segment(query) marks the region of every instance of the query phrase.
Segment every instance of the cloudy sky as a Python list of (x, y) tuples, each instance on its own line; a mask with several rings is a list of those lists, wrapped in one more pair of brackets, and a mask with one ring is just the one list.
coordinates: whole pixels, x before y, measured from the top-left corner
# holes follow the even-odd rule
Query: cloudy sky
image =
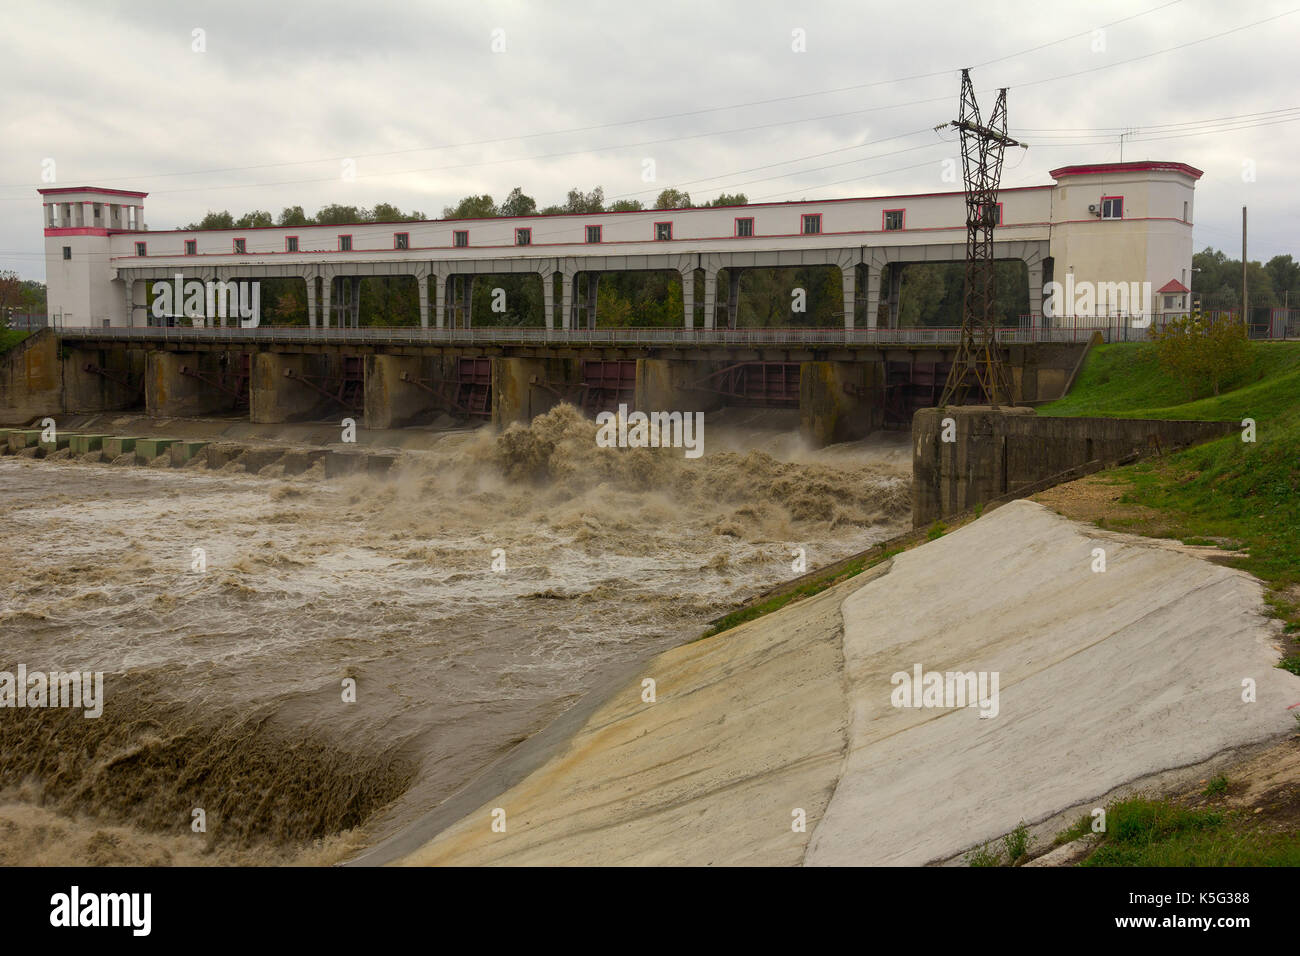
[[(865, 3), (861, 0), (605, 2), (221, 2), (10, 0), (0, 41), (0, 268), (44, 278), (39, 196), (44, 160), (53, 159), (57, 185), (90, 185), (147, 190), (146, 221), (154, 230), (180, 227), (212, 209), (248, 210), (389, 202), (433, 216), (468, 193), (489, 193), (499, 201), (517, 184), (543, 205), (560, 202), (573, 186), (651, 202), (666, 185), (687, 189), (697, 202), (740, 190), (752, 201), (882, 195), (943, 189), (944, 160), (957, 157), (953, 133), (932, 128), (956, 115), (960, 67), (970, 66), (987, 111), (999, 86), (1009, 87), (1010, 130), (1030, 147), (1008, 153), (1003, 186), (1049, 183), (1051, 169), (1071, 163), (1113, 161), (1123, 158), (1184, 161), (1206, 172), (1198, 188), (1195, 242), (1240, 254), (1240, 206), (1250, 206), (1251, 259), (1300, 252), (1300, 196), (1294, 173), (1300, 150), (1300, 95), (1295, 70), (1300, 11), (1294, 0), (1136, 0)], [(642, 180), (647, 158), (653, 160), (655, 181)]]

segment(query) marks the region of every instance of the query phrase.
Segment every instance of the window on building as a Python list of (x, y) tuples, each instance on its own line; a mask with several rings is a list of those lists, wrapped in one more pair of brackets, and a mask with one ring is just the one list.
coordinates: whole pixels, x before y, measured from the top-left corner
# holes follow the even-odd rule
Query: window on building
[(754, 234), (754, 221), (752, 217), (746, 217), (735, 219), (735, 235), (738, 237), (752, 237)]
[(672, 239), (672, 222), (655, 222), (655, 241), (668, 241)]
[(246, 254), (246, 240), (243, 238), (237, 238), (233, 240), (233, 249), (235, 254)]
[[(988, 208), (987, 218), (990, 218), (992, 226), (1000, 226), (1002, 223), (1002, 203), (996, 203)], [(981, 220), (986, 219), (985, 206), (978, 206), (978, 214)]]
[(469, 247), (469, 232), (466, 230), (458, 230), (453, 232), (453, 245), (456, 247)]
[(193, 256), (197, 254), (197, 240), (186, 240), (184, 244), (184, 254), (187, 256)]
[(352, 251), (352, 236), (349, 234), (338, 236), (338, 245), (339, 251)]
[(585, 230), (586, 234), (586, 242), (590, 244), (602, 242), (602, 225), (587, 225)]
[(64, 260), (70, 260), (72, 256), (71, 255), (71, 246), (62, 246), (62, 256)]
[(394, 234), (395, 244), (395, 249), (400, 250), (406, 250), (410, 248), (409, 243), (409, 233), (402, 232)]
[(135, 242), (135, 255), (138, 257), (145, 257), (147, 254), (147, 243), (143, 242)]
[(1189, 222), (1189, 205), (1188, 201), (1184, 201), (1183, 204), (1183, 217), (1182, 217), (1185, 222)]
[(101, 204), (97, 203), (93, 203), (93, 215), (95, 219), (99, 219), (102, 215), (102, 211)]
[(286, 239), (286, 252), (299, 252), (299, 236), (288, 236)]
[(895, 231), (904, 229), (905, 210), (900, 209), (896, 210), (885, 210), (883, 214), (883, 227), (884, 231)]
[(802, 216), (802, 227), (801, 232), (805, 235), (815, 235), (821, 233), (821, 214), (807, 214)]
[(1113, 197), (1102, 197), (1102, 219), (1123, 219), (1123, 196), (1115, 196)]
[(519, 246), (531, 245), (531, 228), (515, 228), (515, 244)]
[(1171, 309), (1175, 307), (1175, 296), (1171, 295), (1166, 295), (1164, 298), (1164, 306), (1166, 310)]

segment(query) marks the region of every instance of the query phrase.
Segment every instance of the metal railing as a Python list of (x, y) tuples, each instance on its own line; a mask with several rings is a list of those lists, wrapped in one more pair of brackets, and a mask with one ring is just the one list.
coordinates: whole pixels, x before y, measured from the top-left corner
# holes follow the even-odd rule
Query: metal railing
[[(341, 328), (261, 327), (251, 329), (166, 327), (64, 329), (58, 332), (64, 339), (170, 342), (244, 342), (262, 344), (302, 344), (331, 342), (352, 344), (549, 345), (664, 346), (693, 347), (719, 345), (727, 346), (882, 345), (951, 346), (958, 343), (962, 331), (956, 327), (888, 329), (798, 329), (784, 328), (714, 329), (654, 328), (559, 329), (490, 327), (451, 329), (396, 327)], [(996, 338), (1003, 344), (1085, 341), (1092, 333), (1092, 329), (1024, 327), (999, 328)]]

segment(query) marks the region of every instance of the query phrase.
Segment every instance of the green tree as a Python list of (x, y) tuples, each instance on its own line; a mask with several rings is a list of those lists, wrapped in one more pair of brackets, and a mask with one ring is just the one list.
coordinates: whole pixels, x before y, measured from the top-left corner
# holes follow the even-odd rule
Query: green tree
[(365, 211), (355, 206), (346, 206), (338, 204), (330, 204), (320, 209), (315, 218), (317, 224), (324, 225), (336, 225), (360, 223), (365, 221), (367, 217)]
[(634, 199), (620, 199), (611, 203), (607, 211), (612, 212), (618, 212), (639, 211), (644, 209), (644, 205), (642, 201)]
[(656, 199), (654, 209), (670, 209), (689, 208), (692, 203), (688, 192), (669, 187), (663, 190)]
[(267, 211), (257, 210), (242, 215), (234, 224), (234, 228), (267, 227), (274, 225), (274, 220), (271, 213)]
[(234, 228), (234, 220), (231, 214), (227, 211), (218, 212), (208, 211), (204, 218), (197, 223), (192, 223), (184, 228), (191, 230), (227, 229)]
[(296, 205), (291, 207), (285, 207), (282, 211), (278, 219), (278, 225), (288, 227), (308, 225), (313, 224), (314, 220), (306, 215), (301, 205)]
[(743, 193), (729, 194), (723, 193), (705, 205), (712, 207), (738, 206), (747, 204), (747, 196)]
[(604, 198), (603, 187), (598, 186), (588, 193), (583, 193), (580, 189), (574, 188), (569, 191), (566, 200), (563, 211), (569, 213), (599, 213), (604, 211)]
[(1162, 329), (1151, 329), (1150, 337), (1157, 342), (1158, 357), (1163, 368), (1173, 377), (1182, 383), (1193, 398), (1201, 397), (1208, 393), (1218, 396), (1224, 386), (1229, 385), (1244, 373), (1251, 363), (1245, 323), (1240, 317), (1222, 313), (1212, 317), (1196, 311), (1189, 315), (1172, 320)]
[(516, 186), (508, 195), (499, 208), (499, 215), (509, 217), (531, 216), (537, 214), (537, 205), (533, 198), (524, 194), (520, 186)]
[(492, 218), (498, 216), (498, 211), (491, 196), (487, 194), (477, 196), (473, 195), (463, 198), (455, 207), (443, 207), (443, 219)]

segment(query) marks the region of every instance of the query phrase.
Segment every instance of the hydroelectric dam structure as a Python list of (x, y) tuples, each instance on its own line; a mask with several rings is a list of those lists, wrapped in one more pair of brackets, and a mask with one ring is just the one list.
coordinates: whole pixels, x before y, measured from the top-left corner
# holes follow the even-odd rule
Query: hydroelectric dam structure
[[(418, 425), (441, 413), (504, 424), (527, 420), (564, 400), (590, 411), (618, 407), (704, 411), (735, 404), (799, 409), (803, 428), (816, 443), (850, 440), (882, 427), (907, 427), (915, 410), (937, 404), (961, 333), (957, 328), (899, 328), (899, 297), (904, 266), (964, 260), (966, 199), (961, 191), (738, 206), (479, 219), (186, 231), (149, 231), (143, 218), (146, 193), (93, 187), (41, 188), (48, 288), (48, 327), (0, 357), (0, 420), (15, 423), (45, 414), (137, 409), (159, 418), (246, 414), (254, 424), (351, 417), (373, 429)], [(999, 195), (994, 257), (1023, 263), (1028, 276), (1029, 312), (999, 331), (1018, 403), (1059, 396), (1084, 346), (1079, 325), (1042, 312), (1046, 283), (1148, 284), (1156, 311), (1186, 310), (1192, 253), (1193, 193), (1201, 172), (1182, 163), (1142, 161), (1053, 169), (1053, 184), (1002, 189)], [(148, 288), (178, 279), (210, 284), (298, 278), (306, 285), (307, 325), (245, 327), (238, 318), (157, 319)], [(737, 328), (738, 297), (746, 269), (814, 266), (838, 269), (843, 303), (836, 328)], [(680, 328), (601, 327), (596, 299), (601, 274), (668, 269), (682, 278), (683, 316)], [(537, 275), (545, 322), (540, 328), (474, 325), (472, 284), (502, 276)], [(363, 277), (412, 276), (418, 287), (418, 323), (397, 328), (361, 325), (358, 292)], [(1127, 307), (1101, 303), (1107, 321), (1128, 320)]]

